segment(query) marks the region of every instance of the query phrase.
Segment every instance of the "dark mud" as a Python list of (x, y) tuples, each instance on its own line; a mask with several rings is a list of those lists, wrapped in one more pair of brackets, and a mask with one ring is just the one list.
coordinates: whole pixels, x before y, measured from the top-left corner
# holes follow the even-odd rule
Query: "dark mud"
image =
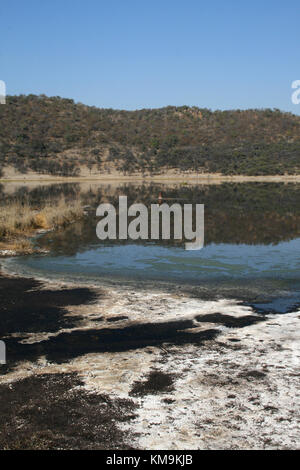
[(130, 392), (130, 396), (144, 396), (149, 394), (153, 395), (154, 394), (158, 394), (171, 391), (174, 389), (173, 384), (175, 377), (176, 379), (176, 374), (167, 373), (157, 370), (153, 370), (147, 375), (146, 380), (140, 381), (135, 382)]
[(20, 332), (54, 332), (64, 328), (71, 328), (76, 326), (77, 319), (65, 315), (66, 312), (65, 307), (90, 303), (96, 299), (96, 295), (93, 291), (87, 288), (81, 288), (54, 290), (43, 289), (43, 284), (37, 280), (31, 279), (0, 276), (0, 339), (11, 333)]
[(219, 334), (218, 330), (213, 329), (192, 333), (184, 330), (196, 327), (192, 320), (184, 320), (162, 323), (148, 323), (130, 326), (122, 328), (107, 328), (87, 330), (76, 330), (70, 333), (62, 333), (47, 340), (31, 344), (24, 344), (20, 343), (21, 337), (15, 338), (9, 338), (5, 339), (7, 351), (7, 370), (16, 363), (23, 360), (35, 361), (41, 356), (45, 356), (47, 360), (57, 363), (62, 363), (82, 355), (90, 353), (119, 352), (139, 349), (151, 346), (161, 346), (165, 343), (180, 345), (187, 344), (200, 344), (205, 341), (214, 339)]
[(108, 322), (116, 322), (124, 320), (126, 320), (129, 318), (126, 316), (114, 316), (116, 317), (111, 317), (106, 320)]
[(0, 433), (0, 449), (8, 450), (29, 449), (35, 450), (42, 449), (130, 449), (133, 437), (119, 428), (118, 424), (129, 421), (135, 417), (136, 405), (129, 399), (112, 399), (105, 395), (98, 395), (94, 393), (87, 393), (82, 387), (82, 383), (76, 374), (52, 374), (35, 376), (18, 381), (8, 385), (0, 385), (1, 422)]
[[(44, 289), (44, 284), (33, 279), (14, 278), (1, 276), (0, 281), (0, 300), (2, 306), (0, 310), (0, 338), (5, 340), (6, 346), (7, 364), (0, 366), (0, 373), (4, 374), (12, 370), (18, 362), (26, 360), (33, 362), (44, 355), (48, 361), (55, 363), (62, 363), (80, 356), (90, 353), (121, 352), (154, 346), (163, 347), (167, 344), (181, 345), (186, 344), (194, 344), (199, 345), (205, 341), (214, 339), (220, 334), (218, 330), (210, 327), (202, 331), (193, 331), (197, 325), (192, 319), (154, 323), (145, 323), (119, 327), (113, 327), (105, 326), (88, 330), (82, 330), (76, 329), (69, 333), (59, 333), (60, 329), (76, 327), (79, 319), (65, 315), (67, 306), (86, 304), (90, 304), (93, 309), (92, 302), (99, 298), (99, 294), (87, 288), (81, 288), (54, 290)], [(266, 319), (264, 315), (259, 316), (249, 315), (237, 318), (233, 316), (216, 313), (205, 315), (200, 315), (195, 318), (198, 322), (207, 322), (234, 328), (240, 328)], [(32, 343), (21, 343), (26, 337), (26, 332), (55, 332), (59, 334), (45, 340)], [(112, 323), (128, 319), (127, 316), (117, 315), (106, 320)], [(19, 336), (10, 336), (15, 332)]]
[(219, 313), (215, 313), (213, 314), (200, 315), (194, 318), (199, 322), (206, 322), (219, 324), (225, 326), (229, 328), (242, 328), (265, 320), (265, 317), (259, 317), (252, 315), (248, 315), (241, 317), (236, 317)]
[(267, 375), (265, 372), (258, 370), (248, 370), (244, 372), (240, 372), (239, 377), (245, 378), (248, 380), (255, 380), (255, 379), (259, 380), (263, 379), (267, 377)]

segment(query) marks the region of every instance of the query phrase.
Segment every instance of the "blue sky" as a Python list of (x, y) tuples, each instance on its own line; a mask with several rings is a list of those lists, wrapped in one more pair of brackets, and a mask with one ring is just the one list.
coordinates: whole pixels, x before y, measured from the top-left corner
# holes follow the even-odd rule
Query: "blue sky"
[(291, 101), (291, 85), (294, 80), (300, 80), (300, 2), (292, 0), (212, 0), (208, 1), (198, 0), (106, 0), (2, 0), (0, 8), (0, 79), (6, 82), (8, 94), (33, 93), (67, 97), (91, 105), (124, 109), (151, 108), (173, 105), (192, 105), (214, 109), (221, 109), (274, 107), (300, 114), (300, 105), (293, 105)]

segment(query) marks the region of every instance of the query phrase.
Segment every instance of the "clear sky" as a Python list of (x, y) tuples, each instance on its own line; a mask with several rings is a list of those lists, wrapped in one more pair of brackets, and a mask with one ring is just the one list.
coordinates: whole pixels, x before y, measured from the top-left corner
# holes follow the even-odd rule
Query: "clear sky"
[(214, 109), (255, 108), (267, 107), (278, 108), (300, 114), (300, 105), (293, 105), (291, 99), (291, 83), (300, 78), (300, 0), (119, 0), (2, 0), (0, 6), (0, 80), (5, 80), (8, 94), (42, 94), (66, 97), (91, 105), (123, 109), (152, 108), (170, 105), (192, 105)]

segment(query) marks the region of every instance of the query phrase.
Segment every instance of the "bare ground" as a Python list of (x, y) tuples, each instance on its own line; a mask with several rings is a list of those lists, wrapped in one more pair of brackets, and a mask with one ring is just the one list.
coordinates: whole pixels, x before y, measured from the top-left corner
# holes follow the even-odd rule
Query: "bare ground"
[(32, 184), (39, 182), (47, 183), (48, 182), (86, 182), (91, 181), (112, 182), (141, 182), (145, 181), (154, 182), (180, 182), (192, 184), (219, 184), (225, 182), (234, 182), (238, 183), (249, 182), (273, 182), (277, 183), (284, 182), (292, 182), (296, 183), (300, 182), (300, 174), (290, 175), (262, 175), (258, 176), (236, 175), (225, 175), (218, 173), (212, 173), (182, 172), (175, 169), (166, 170), (158, 174), (146, 174), (138, 173), (124, 174), (113, 169), (109, 172), (96, 170), (96, 169), (91, 172), (85, 167), (81, 167), (81, 174), (77, 177), (67, 177), (55, 176), (48, 174), (41, 174), (31, 171), (25, 174), (20, 173), (11, 167), (4, 168), (4, 176), (0, 179), (0, 183), (10, 182)]

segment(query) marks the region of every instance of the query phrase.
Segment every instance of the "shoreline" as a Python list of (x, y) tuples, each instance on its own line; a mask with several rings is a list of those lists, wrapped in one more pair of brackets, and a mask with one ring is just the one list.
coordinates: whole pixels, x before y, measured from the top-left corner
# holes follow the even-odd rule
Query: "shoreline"
[(272, 175), (258, 176), (236, 175), (231, 176), (227, 175), (211, 174), (181, 174), (167, 173), (165, 174), (150, 176), (144, 176), (136, 174), (128, 176), (127, 175), (109, 174), (91, 176), (65, 177), (46, 175), (32, 175), (28, 177), (18, 176), (0, 178), (0, 184), (11, 183), (41, 183), (79, 182), (133, 182), (176, 182), (200, 184), (213, 184), (230, 182), (235, 183), (259, 182), (290, 183), (300, 183), (300, 175)]

